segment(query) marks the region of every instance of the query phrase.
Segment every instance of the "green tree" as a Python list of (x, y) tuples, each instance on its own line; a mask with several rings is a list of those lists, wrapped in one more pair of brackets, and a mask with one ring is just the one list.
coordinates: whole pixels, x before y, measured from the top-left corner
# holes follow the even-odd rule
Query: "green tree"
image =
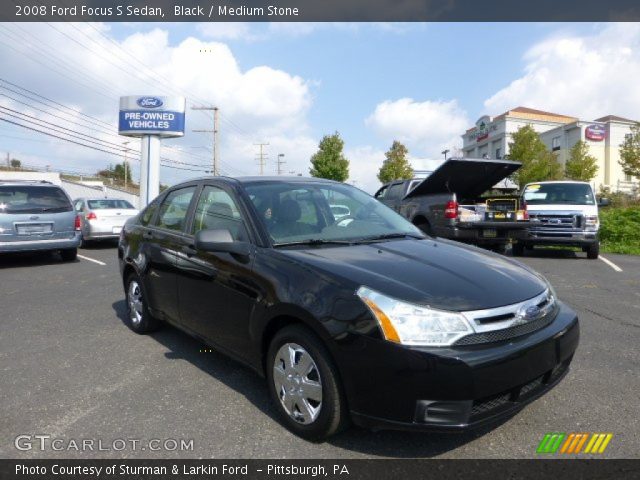
[(329, 135), (325, 135), (319, 144), (319, 149), (311, 158), (311, 163), (310, 174), (314, 177), (325, 178), (343, 182), (349, 177), (349, 161), (345, 157), (343, 153), (344, 142), (341, 138), (339, 132)]
[(640, 178), (640, 123), (637, 123), (631, 127), (631, 135), (627, 136), (624, 141), (620, 146), (620, 158), (619, 162), (625, 174)]
[(10, 166), (13, 168), (21, 168), (21, 161), (17, 159), (12, 159), (10, 162)]
[(523, 163), (521, 168), (515, 172), (515, 178), (521, 187), (530, 182), (563, 179), (563, 173), (562, 165), (558, 162), (556, 154), (548, 150), (531, 125), (527, 125), (518, 129), (518, 131), (512, 134), (512, 140), (509, 144), (509, 159)]
[(568, 179), (588, 182), (594, 178), (598, 170), (597, 159), (593, 156), (589, 154), (589, 148), (586, 142), (581, 140), (576, 143), (571, 149), (569, 153), (569, 158), (566, 162), (565, 167), (565, 175)]
[(408, 150), (401, 142), (394, 140), (392, 146), (385, 154), (386, 158), (378, 172), (378, 178), (383, 184), (400, 179), (408, 179), (413, 178), (414, 171), (407, 159)]

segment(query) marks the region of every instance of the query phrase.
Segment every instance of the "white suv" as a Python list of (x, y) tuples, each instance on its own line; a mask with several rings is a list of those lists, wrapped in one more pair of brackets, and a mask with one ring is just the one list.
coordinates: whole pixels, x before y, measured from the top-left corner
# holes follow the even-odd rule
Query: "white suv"
[(549, 245), (580, 246), (589, 259), (597, 259), (599, 254), (599, 243), (598, 232), (599, 228), (598, 205), (591, 185), (585, 182), (569, 181), (544, 181), (527, 184), (524, 188), (522, 194), (529, 215), (530, 225), (526, 238), (513, 245), (513, 255), (522, 255), (525, 248), (531, 248), (535, 245)]

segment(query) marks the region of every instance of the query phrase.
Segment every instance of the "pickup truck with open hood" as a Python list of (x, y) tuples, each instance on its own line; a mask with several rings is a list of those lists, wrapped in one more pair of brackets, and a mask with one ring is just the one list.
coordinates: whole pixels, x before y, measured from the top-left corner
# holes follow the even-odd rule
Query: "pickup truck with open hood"
[(480, 245), (501, 251), (508, 243), (526, 236), (527, 220), (527, 213), (519, 197), (483, 198), (482, 194), (490, 190), (498, 183), (512, 174), (522, 165), (518, 161), (453, 158), (446, 161), (426, 178), (395, 181), (382, 186), (375, 195), (377, 199), (402, 215), (426, 233), (431, 235)]

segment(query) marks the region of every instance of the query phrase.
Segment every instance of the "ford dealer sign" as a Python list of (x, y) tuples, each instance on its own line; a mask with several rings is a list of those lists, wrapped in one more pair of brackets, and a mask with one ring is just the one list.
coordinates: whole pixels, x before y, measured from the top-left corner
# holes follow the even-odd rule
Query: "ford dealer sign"
[(162, 106), (163, 102), (160, 98), (156, 97), (140, 97), (136, 102), (140, 107), (147, 108), (157, 108)]
[(138, 137), (148, 135), (164, 137), (178, 137), (184, 135), (185, 121), (185, 97), (136, 96), (120, 97), (119, 126), (119, 135)]

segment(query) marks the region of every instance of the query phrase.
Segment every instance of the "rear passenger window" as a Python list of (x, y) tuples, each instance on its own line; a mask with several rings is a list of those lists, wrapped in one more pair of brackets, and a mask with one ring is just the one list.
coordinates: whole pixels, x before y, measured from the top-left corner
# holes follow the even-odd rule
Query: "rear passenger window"
[(187, 215), (190, 203), (197, 187), (193, 186), (172, 191), (166, 195), (159, 209), (159, 214), (156, 223), (157, 227), (175, 231), (183, 231), (186, 225)]
[(195, 212), (192, 233), (194, 234), (201, 230), (208, 229), (225, 229), (229, 231), (234, 240), (247, 241), (247, 233), (241, 215), (233, 198), (225, 191), (220, 188), (213, 186), (205, 186), (202, 191)]

